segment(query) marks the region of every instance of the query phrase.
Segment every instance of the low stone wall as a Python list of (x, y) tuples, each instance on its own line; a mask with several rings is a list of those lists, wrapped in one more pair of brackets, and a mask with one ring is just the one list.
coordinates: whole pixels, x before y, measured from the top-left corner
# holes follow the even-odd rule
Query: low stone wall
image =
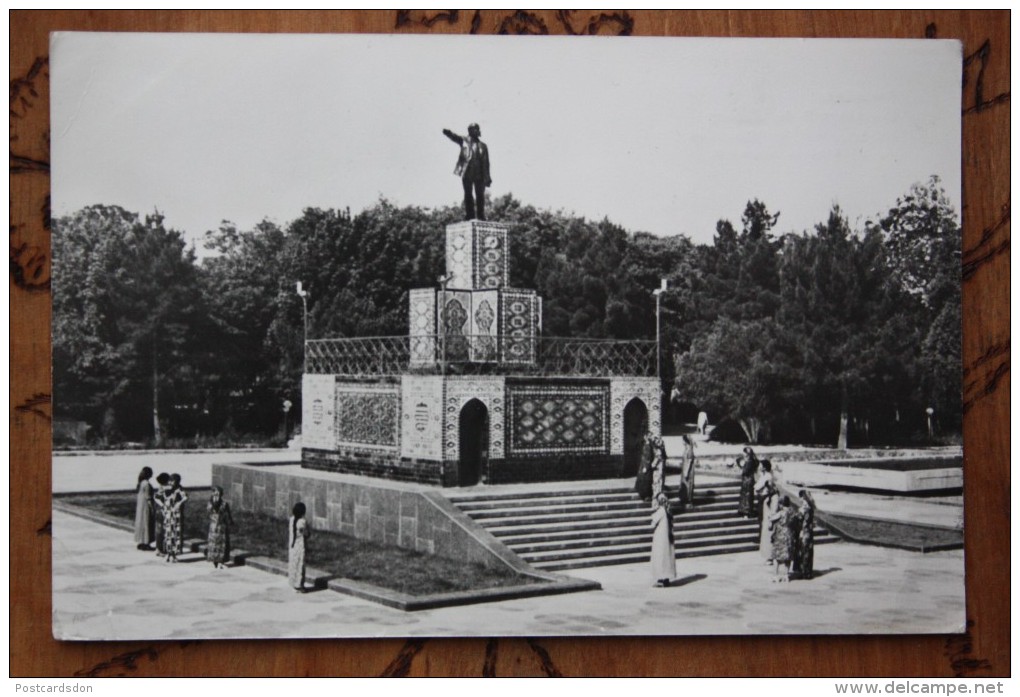
[(527, 458), (519, 457), (489, 461), (487, 484), (501, 484), (525, 482), (539, 482), (572, 481), (619, 478), (624, 476), (624, 459), (622, 455), (605, 455), (586, 454), (582, 455), (547, 455)]
[(455, 482), (444, 482), (442, 462), (399, 458), (389, 455), (375, 454), (344, 449), (333, 451), (309, 448), (303, 448), (302, 453), (302, 466), (309, 469), (332, 472), (352, 474), (399, 481), (438, 485), (455, 485)]
[(441, 494), (421, 487), (382, 480), (377, 482), (341, 475), (330, 475), (302, 469), (296, 465), (281, 467), (258, 467), (242, 464), (215, 464), (212, 473), (213, 484), (223, 487), (225, 496), (235, 510), (253, 512), (287, 520), (295, 503), (302, 500), (307, 508), (307, 518), (313, 530), (326, 530), (378, 543), (395, 545), (404, 548), (497, 569), (509, 568), (521, 573), (536, 575), (535, 571), (501, 543), (456, 508)]

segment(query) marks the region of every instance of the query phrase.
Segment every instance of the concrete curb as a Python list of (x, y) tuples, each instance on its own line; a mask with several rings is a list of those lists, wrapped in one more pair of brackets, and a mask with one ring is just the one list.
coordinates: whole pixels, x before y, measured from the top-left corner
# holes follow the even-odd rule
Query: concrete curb
[(327, 584), (330, 590), (368, 600), (405, 611), (414, 611), (533, 597), (594, 590), (601, 590), (601, 585), (597, 582), (580, 579), (569, 579), (563, 577), (559, 580), (533, 584), (415, 596), (405, 594), (351, 579), (341, 578), (332, 580)]

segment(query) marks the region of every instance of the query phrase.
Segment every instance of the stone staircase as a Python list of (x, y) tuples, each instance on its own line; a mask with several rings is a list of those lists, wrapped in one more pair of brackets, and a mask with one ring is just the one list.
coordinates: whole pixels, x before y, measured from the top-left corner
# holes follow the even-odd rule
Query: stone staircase
[[(532, 566), (545, 572), (617, 564), (649, 562), (652, 537), (650, 526), (651, 504), (642, 501), (627, 484), (612, 488), (587, 489), (581, 483), (576, 489), (538, 492), (449, 494), (451, 502)], [(682, 558), (758, 550), (759, 532), (757, 521), (737, 516), (739, 483), (727, 481), (701, 485), (696, 489), (694, 507), (674, 516), (676, 558)], [(825, 531), (816, 527), (816, 545), (836, 540)], [(669, 487), (676, 512), (678, 506), (676, 487)]]

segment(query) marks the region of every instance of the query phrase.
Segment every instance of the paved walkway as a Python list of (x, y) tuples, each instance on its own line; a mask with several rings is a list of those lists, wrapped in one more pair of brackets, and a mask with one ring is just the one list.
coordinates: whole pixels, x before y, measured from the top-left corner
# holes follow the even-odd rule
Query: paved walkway
[(130, 490), (137, 486), (137, 478), (142, 467), (149, 466), (157, 476), (161, 472), (181, 474), (183, 486), (188, 489), (211, 486), (212, 464), (239, 462), (259, 463), (300, 461), (300, 449), (225, 449), (219, 450), (185, 451), (102, 451), (53, 453), (53, 493)]
[(681, 587), (652, 589), (647, 564), (578, 570), (571, 574), (601, 582), (604, 590), (407, 613), (328, 591), (296, 595), (283, 578), (245, 567), (215, 570), (197, 555), (186, 555), (176, 566), (134, 549), (131, 534), (56, 511), (53, 516), (53, 631), (58, 639), (149, 639), (338, 637), (623, 635), (948, 633), (962, 631), (965, 619), (963, 551), (924, 554), (841, 542), (816, 547), (816, 580), (771, 584), (771, 572), (756, 553), (679, 560)]

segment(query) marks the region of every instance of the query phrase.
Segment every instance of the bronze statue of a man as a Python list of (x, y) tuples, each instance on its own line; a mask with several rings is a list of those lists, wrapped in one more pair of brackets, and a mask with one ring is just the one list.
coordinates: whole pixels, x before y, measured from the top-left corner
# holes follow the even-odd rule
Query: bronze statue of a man
[(442, 129), (445, 135), (461, 147), (454, 173), (462, 177), (466, 220), (485, 220), (484, 204), (485, 198), (485, 188), (491, 185), (488, 148), (480, 139), (480, 127), (476, 122), (468, 126), (468, 137), (464, 138), (447, 129)]

